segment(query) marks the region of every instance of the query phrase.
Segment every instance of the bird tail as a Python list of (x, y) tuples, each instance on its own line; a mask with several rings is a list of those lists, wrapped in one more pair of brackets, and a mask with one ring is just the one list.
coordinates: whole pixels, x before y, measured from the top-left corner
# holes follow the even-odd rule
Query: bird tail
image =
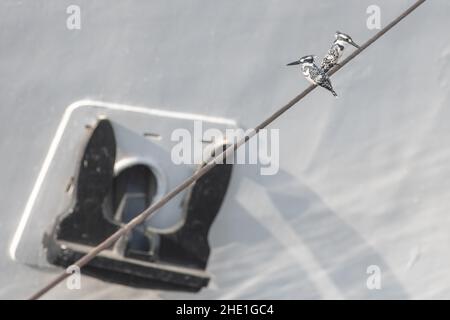
[(329, 91), (334, 95), (332, 96), (338, 97), (337, 93), (334, 90), (330, 82), (329, 81), (326, 81), (326, 82), (319, 85), (323, 87)]

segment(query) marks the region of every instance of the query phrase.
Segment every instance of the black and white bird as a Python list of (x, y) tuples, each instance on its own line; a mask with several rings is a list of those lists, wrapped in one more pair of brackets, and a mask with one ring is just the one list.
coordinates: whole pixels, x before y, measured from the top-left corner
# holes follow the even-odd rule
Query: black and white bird
[(300, 64), (302, 72), (306, 79), (313, 84), (320, 86), (328, 90), (337, 98), (337, 95), (333, 88), (330, 80), (327, 74), (318, 66), (313, 62), (316, 56), (312, 55), (307, 55), (294, 62), (287, 64), (287, 66), (298, 65)]
[(321, 68), (326, 72), (327, 72), (336, 65), (338, 64), (339, 60), (342, 56), (345, 46), (349, 44), (359, 49), (360, 47), (354, 42), (350, 36), (341, 32), (337, 31), (335, 35), (335, 39), (331, 47), (323, 59), (321, 63)]

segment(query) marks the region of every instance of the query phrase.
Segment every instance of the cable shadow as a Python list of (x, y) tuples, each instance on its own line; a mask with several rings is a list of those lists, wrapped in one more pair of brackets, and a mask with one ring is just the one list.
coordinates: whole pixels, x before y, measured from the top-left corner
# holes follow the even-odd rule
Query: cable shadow
[[(281, 170), (277, 175), (257, 178), (270, 188), (265, 189), (272, 204), (285, 222), (288, 227), (309, 250), (315, 260), (342, 295), (347, 298), (370, 299), (382, 298), (387, 299), (407, 299), (408, 295), (383, 258), (355, 229), (337, 215), (332, 209), (328, 207), (318, 194), (294, 177), (285, 171)], [(381, 270), (381, 276), (382, 290), (368, 290), (366, 282), (369, 276), (366, 272), (369, 265), (377, 265)], [(287, 232), (287, 229), (279, 231)]]
[[(300, 264), (292, 262), (291, 253), (285, 250), (284, 246), (273, 238), (270, 231), (257, 218), (242, 205), (238, 195), (242, 193), (243, 189), (248, 190), (247, 185), (243, 182), (249, 174), (249, 167), (237, 165), (234, 170), (233, 177), (221, 211), (218, 215), (210, 231), (210, 242), (213, 247), (207, 269), (212, 278), (208, 287), (197, 294), (183, 293), (172, 293), (164, 292), (160, 294), (162, 298), (191, 299), (274, 299), (318, 299), (323, 298), (321, 291), (309, 277), (308, 271)], [(251, 203), (259, 203), (250, 197)]]

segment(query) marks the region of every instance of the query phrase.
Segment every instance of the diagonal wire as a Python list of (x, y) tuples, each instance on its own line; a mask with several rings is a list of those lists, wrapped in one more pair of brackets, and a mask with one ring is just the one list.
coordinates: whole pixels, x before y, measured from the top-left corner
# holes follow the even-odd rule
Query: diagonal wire
[[(311, 85), (290, 101), (253, 129), (248, 132), (245, 137), (229, 146), (221, 153), (207, 163), (192, 175), (167, 194), (157, 202), (153, 204), (106, 239), (73, 264), (81, 268), (88, 263), (104, 250), (110, 247), (121, 237), (125, 235), (135, 227), (143, 222), (178, 194), (190, 186), (207, 173), (218, 164), (223, 163), (224, 160), (232, 155), (237, 148), (246, 143), (249, 139), (258, 134), (259, 131), (267, 126), (316, 88), (316, 85)], [(337, 66), (328, 73), (331, 76), (339, 70), (382, 36), (427, 0), (418, 0), (410, 7), (391, 22), (363, 44), (359, 49), (355, 51)], [(65, 279), (70, 276), (70, 273), (63, 272), (41, 289), (33, 294), (29, 299), (34, 300), (39, 298), (57, 285)]]

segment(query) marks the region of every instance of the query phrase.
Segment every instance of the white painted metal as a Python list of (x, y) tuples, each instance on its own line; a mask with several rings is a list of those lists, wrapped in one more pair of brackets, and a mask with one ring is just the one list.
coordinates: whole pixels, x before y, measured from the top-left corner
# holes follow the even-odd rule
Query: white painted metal
[[(450, 1), (435, 0), (427, 2), (331, 79), (340, 99), (335, 99), (327, 92), (316, 90), (270, 127), (280, 128), (280, 172), (276, 176), (261, 177), (256, 166), (238, 165), (221, 211), (211, 230), (212, 254), (207, 270), (215, 276), (209, 287), (198, 294), (185, 294), (133, 289), (83, 277), (82, 289), (70, 291), (62, 284), (46, 298), (373, 298), (450, 298), (449, 214), (450, 184), (450, 89), (450, 45), (448, 41)], [(82, 30), (66, 30), (66, 9), (73, 1), (6, 0), (0, 3), (0, 195), (0, 298), (25, 298), (54, 276), (53, 271), (33, 268), (10, 258), (10, 249), (24, 210), (66, 107), (75, 101), (86, 99), (152, 107), (169, 111), (232, 119), (246, 127), (255, 125), (307, 86), (298, 71), (284, 65), (305, 54), (325, 55), (336, 30), (348, 33), (359, 44), (377, 32), (366, 28), (367, 6), (374, 4), (380, 6), (382, 26), (403, 11), (413, 1), (363, 0), (335, 1), (290, 0), (210, 1), (201, 0), (151, 1), (77, 0), (82, 16)], [(382, 276), (382, 290), (368, 290), (366, 269), (369, 265), (379, 265)]]

